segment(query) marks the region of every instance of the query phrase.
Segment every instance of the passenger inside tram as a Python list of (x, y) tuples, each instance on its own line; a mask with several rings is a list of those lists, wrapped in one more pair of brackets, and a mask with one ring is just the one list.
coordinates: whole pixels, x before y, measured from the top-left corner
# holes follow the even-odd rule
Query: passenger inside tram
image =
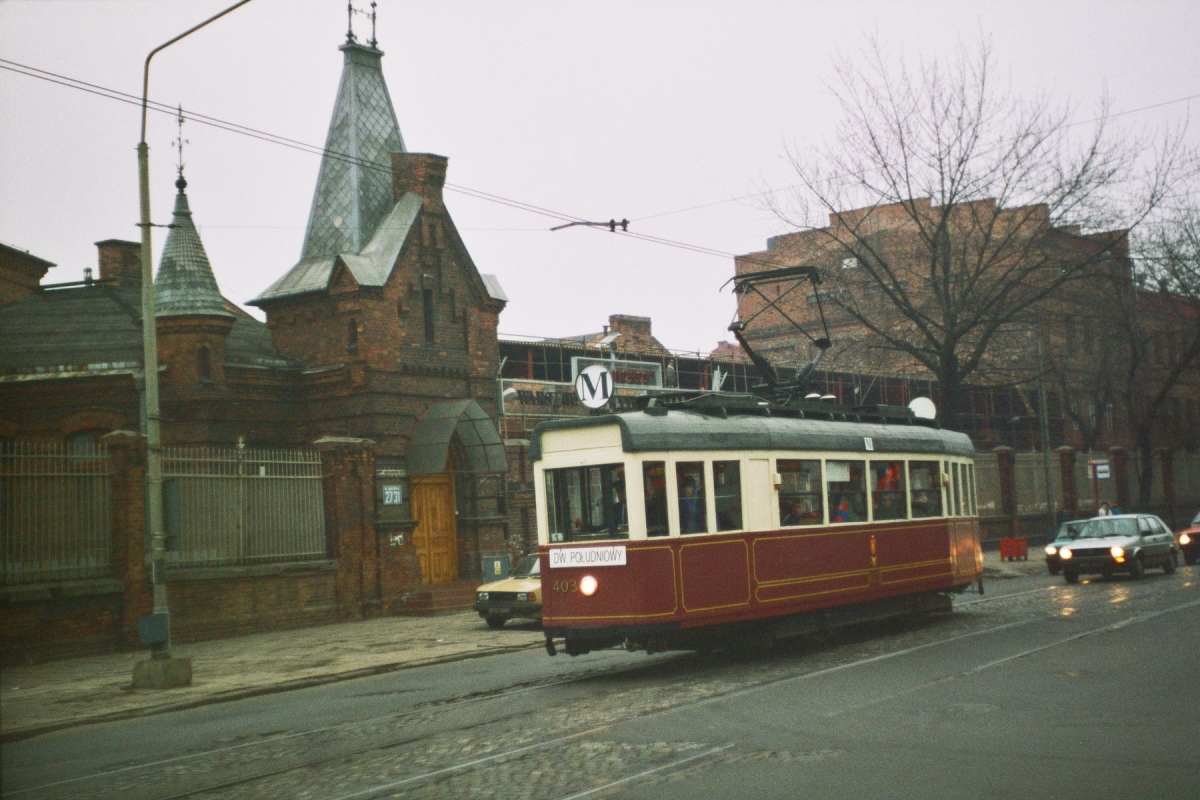
[(680, 530), (681, 534), (702, 533), (707, 532), (706, 506), (703, 491), (703, 462), (683, 462), (677, 464), (677, 481)]

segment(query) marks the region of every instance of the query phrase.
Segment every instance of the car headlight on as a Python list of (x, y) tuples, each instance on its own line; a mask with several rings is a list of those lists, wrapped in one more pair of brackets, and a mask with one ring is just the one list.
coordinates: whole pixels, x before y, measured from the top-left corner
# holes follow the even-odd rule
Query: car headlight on
[(1184, 533), (1180, 535), (1179, 542), (1182, 545), (1188, 545), (1191, 541), (1191, 537), (1188, 533)]
[(598, 587), (598, 581), (592, 575), (586, 575), (579, 581), (579, 590), (586, 596), (590, 596), (594, 594)]
[(1059, 551), (1060, 558), (1065, 560), (1069, 560), (1072, 556), (1072, 551), (1066, 548), (1064, 548)]
[(1044, 550), (1047, 555), (1052, 556), (1056, 554), (1058, 550), (1055, 546), (1051, 544), (1046, 546)]
[(1124, 548), (1119, 546), (1115, 546), (1110, 549), (1110, 554), (1115, 558), (1119, 559), (1124, 557), (1125, 553)]
[(519, 601), (527, 601), (528, 597), (527, 593), (518, 593), (515, 598)]
[(478, 600), (485, 601), (489, 599), (489, 592), (478, 592)]

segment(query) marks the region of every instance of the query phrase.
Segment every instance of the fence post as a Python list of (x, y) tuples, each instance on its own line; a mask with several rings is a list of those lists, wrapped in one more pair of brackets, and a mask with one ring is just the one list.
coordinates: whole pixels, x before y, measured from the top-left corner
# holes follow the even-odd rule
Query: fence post
[(1112, 465), (1112, 473), (1116, 492), (1117, 506), (1124, 511), (1132, 511), (1129, 487), (1128, 460), (1128, 452), (1124, 447), (1115, 446), (1110, 449), (1110, 458)]
[(995, 448), (999, 476), (1002, 513), (1010, 519), (1010, 534), (1015, 538), (1019, 532), (1019, 521), (1015, 479), (1015, 453), (1011, 447), (1002, 445)]
[(1060, 458), (1060, 467), (1062, 490), (1062, 499), (1063, 509), (1069, 514), (1069, 518), (1074, 518), (1078, 516), (1078, 493), (1076, 481), (1076, 469), (1075, 465), (1076, 453), (1075, 448), (1066, 445), (1056, 448)]
[(339, 616), (344, 619), (359, 619), (380, 614), (381, 599), (379, 545), (374, 522), (374, 463), (379, 451), (373, 440), (346, 437), (322, 437), (312, 444), (322, 455), (324, 509), (327, 541), (331, 558), (337, 562), (336, 599)]
[(1160, 463), (1163, 491), (1163, 500), (1167, 507), (1168, 521), (1173, 530), (1178, 527), (1176, 517), (1176, 497), (1173, 464), (1173, 450), (1163, 448), (1157, 451)]
[(144, 436), (130, 431), (115, 431), (101, 437), (109, 449), (112, 480), (111, 510), (112, 550), (111, 555), (112, 577), (125, 585), (115, 636), (118, 648), (139, 646), (138, 618), (153, 611), (153, 598), (145, 558), (146, 513), (145, 508), (146, 442)]

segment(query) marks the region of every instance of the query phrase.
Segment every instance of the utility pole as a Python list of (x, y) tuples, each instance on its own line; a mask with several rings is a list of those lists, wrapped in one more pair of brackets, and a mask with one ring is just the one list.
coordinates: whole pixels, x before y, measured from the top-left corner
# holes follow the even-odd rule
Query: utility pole
[(159, 399), (155, 304), (149, 187), (148, 148), (146, 138), (149, 70), (151, 60), (157, 53), (250, 1), (241, 0), (235, 4), (155, 48), (146, 57), (144, 68), (140, 139), (137, 149), (138, 164), (141, 243), (143, 362), (145, 405), (145, 429), (147, 444), (147, 485), (145, 498), (151, 546), (151, 578), (153, 590), (153, 614), (139, 619), (139, 631), (142, 642), (152, 646), (152, 659), (135, 663), (133, 681), (134, 688), (173, 688), (191, 684), (191, 659), (173, 659), (170, 650), (170, 618), (165, 577), (165, 537), (162, 502), (162, 448)]

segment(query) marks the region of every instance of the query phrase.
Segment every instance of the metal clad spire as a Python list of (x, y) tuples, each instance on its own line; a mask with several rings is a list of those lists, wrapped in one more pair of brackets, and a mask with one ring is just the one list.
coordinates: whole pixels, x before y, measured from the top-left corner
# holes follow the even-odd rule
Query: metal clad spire
[(392, 207), (393, 199), (390, 153), (406, 152), (394, 110), (381, 70), (382, 52), (370, 46), (349, 41), (338, 48), (345, 53), (344, 67), (330, 125), (300, 261), (334, 257), (343, 253), (359, 254), (370, 240), (380, 222)]
[(181, 165), (172, 223), (164, 248), (155, 282), (156, 302), (156, 317), (196, 315), (230, 317), (235, 316), (226, 309), (201, 240), (193, 222), (188, 200), (184, 190), (187, 185)]

